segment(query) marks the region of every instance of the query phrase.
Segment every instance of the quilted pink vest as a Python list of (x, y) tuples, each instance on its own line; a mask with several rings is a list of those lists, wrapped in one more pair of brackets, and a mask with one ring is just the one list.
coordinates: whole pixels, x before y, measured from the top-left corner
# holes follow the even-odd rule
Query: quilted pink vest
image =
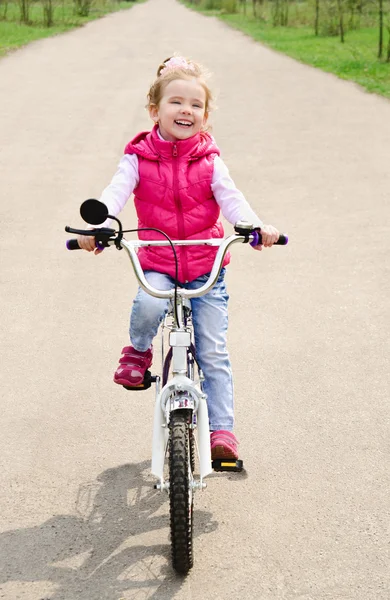
[[(160, 229), (173, 239), (205, 239), (224, 236), (223, 226), (219, 219), (220, 211), (211, 189), (215, 155), (219, 155), (219, 150), (211, 136), (207, 133), (202, 132), (185, 140), (171, 142), (160, 139), (156, 125), (151, 132), (142, 132), (125, 147), (125, 154), (137, 154), (139, 167), (139, 183), (134, 192), (139, 228), (152, 227)], [(178, 259), (178, 279), (181, 284), (190, 281), (211, 271), (217, 249), (203, 246), (176, 247)], [(140, 248), (138, 255), (143, 269), (166, 273), (175, 278), (175, 265), (172, 249), (167, 247)], [(139, 232), (139, 239), (163, 239), (162, 235), (152, 231)], [(230, 259), (226, 254), (223, 265), (227, 265)]]

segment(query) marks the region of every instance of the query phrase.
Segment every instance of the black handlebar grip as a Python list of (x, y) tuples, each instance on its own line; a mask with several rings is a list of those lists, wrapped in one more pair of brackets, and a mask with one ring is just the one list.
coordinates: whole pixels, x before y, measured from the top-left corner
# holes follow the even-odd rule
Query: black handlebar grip
[(70, 239), (66, 241), (66, 246), (68, 250), (78, 250), (82, 249), (80, 247), (77, 239)]
[(287, 245), (288, 243), (288, 236), (284, 234), (280, 234), (278, 241), (273, 245)]
[[(69, 239), (71, 240), (67, 240), (66, 245), (67, 249), (70, 250), (81, 250), (82, 248), (80, 247), (77, 239)], [(102, 242), (98, 241), (94, 243), (97, 249), (102, 250), (106, 247), (108, 247)]]
[[(255, 247), (262, 243), (262, 241), (261, 230), (255, 229), (257, 230), (252, 231), (253, 239), (250, 243), (251, 247)], [(280, 234), (278, 240), (272, 245), (287, 245), (288, 243), (288, 236), (284, 234)]]

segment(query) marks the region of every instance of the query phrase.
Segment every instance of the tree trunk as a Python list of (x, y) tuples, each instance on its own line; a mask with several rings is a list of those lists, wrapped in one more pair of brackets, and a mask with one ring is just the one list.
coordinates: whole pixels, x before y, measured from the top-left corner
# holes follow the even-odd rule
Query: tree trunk
[(383, 0), (379, 0), (379, 35), (378, 54), (378, 58), (382, 58), (383, 54), (383, 31), (384, 27), (383, 16)]
[(314, 25), (315, 31), (315, 35), (318, 36), (319, 34), (319, 0), (315, 0), (315, 27)]
[(280, 25), (280, 2), (283, 0), (273, 0), (272, 5), (272, 18), (273, 26), (275, 27), (279, 25)]
[(29, 24), (30, 20), (29, 20), (30, 0), (21, 0), (19, 1), (20, 13), (20, 18), (21, 22), (25, 24)]
[(8, 7), (8, 0), (5, 0), (3, 3), (2, 12), (1, 17), (0, 15), (1, 20), (6, 20)]
[(339, 23), (340, 39), (341, 43), (344, 43), (345, 39), (344, 32), (344, 18), (343, 11), (342, 0), (337, 0), (337, 3), (339, 15)]
[(47, 28), (52, 26), (54, 21), (53, 16), (53, 7), (52, 0), (44, 0), (43, 6), (44, 14), (44, 24)]
[(288, 26), (289, 12), (289, 0), (284, 0), (283, 3), (282, 21), (282, 25), (287, 27)]

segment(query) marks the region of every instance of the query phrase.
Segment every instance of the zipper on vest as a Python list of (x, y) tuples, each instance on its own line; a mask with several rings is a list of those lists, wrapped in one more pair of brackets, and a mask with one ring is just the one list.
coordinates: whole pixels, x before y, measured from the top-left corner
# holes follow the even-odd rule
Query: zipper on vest
[[(182, 206), (179, 193), (178, 184), (178, 161), (177, 157), (178, 155), (177, 146), (178, 145), (174, 144), (172, 153), (173, 159), (173, 184), (174, 200), (177, 214), (179, 239), (185, 239), (184, 220)], [(188, 266), (186, 252), (185, 248), (179, 247), (178, 249), (180, 254), (182, 266), (182, 276), (185, 283), (188, 279)]]

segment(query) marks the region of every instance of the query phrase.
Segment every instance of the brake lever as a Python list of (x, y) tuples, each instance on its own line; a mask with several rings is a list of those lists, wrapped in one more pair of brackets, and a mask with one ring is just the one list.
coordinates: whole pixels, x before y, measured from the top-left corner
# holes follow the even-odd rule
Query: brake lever
[(80, 235), (93, 236), (95, 237), (100, 233), (106, 236), (111, 236), (116, 234), (116, 230), (109, 228), (98, 228), (85, 230), (77, 229), (67, 226), (65, 226), (65, 230), (66, 232), (75, 234)]

